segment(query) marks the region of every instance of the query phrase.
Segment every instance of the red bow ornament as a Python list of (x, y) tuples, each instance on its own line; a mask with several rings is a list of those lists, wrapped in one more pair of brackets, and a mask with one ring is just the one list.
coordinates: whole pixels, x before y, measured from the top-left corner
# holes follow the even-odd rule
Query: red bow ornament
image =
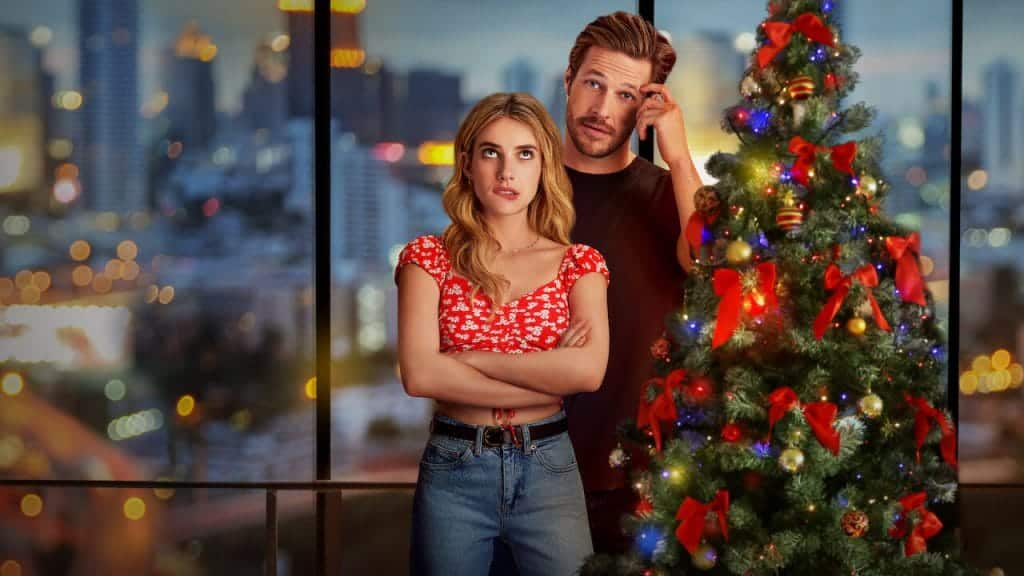
[(717, 312), (717, 319), (712, 341), (713, 349), (725, 344), (731, 337), (738, 325), (741, 306), (752, 315), (760, 315), (766, 308), (774, 306), (776, 302), (775, 288), (776, 268), (774, 263), (763, 263), (756, 266), (757, 288), (748, 295), (745, 303), (740, 274), (735, 269), (716, 269), (713, 281), (714, 293), (721, 298)]
[(834, 46), (834, 38), (831, 31), (815, 14), (808, 12), (797, 17), (792, 23), (782, 22), (765, 22), (763, 25), (769, 44), (760, 48), (757, 55), (759, 67), (763, 68), (774, 59), (774, 57), (788, 45), (794, 32), (800, 32), (809, 39), (828, 46)]
[(677, 540), (690, 552), (691, 556), (695, 554), (703, 534), (705, 526), (705, 518), (709, 512), (715, 512), (724, 539), (728, 541), (727, 515), (730, 504), (728, 491), (720, 489), (712, 501), (706, 504), (689, 497), (684, 500), (677, 512), (676, 518), (680, 523), (676, 530)]
[[(834, 455), (838, 455), (840, 444), (840, 433), (833, 428), (838, 409), (834, 403), (826, 402), (815, 402), (806, 404), (802, 407), (805, 418), (819, 442)], [(770, 393), (768, 399), (770, 404), (769, 411), (769, 436), (777, 421), (794, 408), (800, 405), (798, 397), (794, 390), (788, 387), (780, 387)]]
[(816, 154), (820, 152), (829, 154), (835, 169), (853, 176), (854, 174), (852, 163), (856, 155), (857, 149), (856, 142), (852, 141), (832, 147), (815, 145), (799, 136), (794, 136), (790, 141), (788, 147), (790, 153), (797, 156), (791, 169), (792, 178), (803, 186), (807, 186), (810, 179), (810, 173), (813, 168)]
[[(940, 532), (943, 526), (941, 522), (935, 514), (925, 509), (924, 505), (927, 499), (926, 492), (919, 492), (902, 497), (900, 501), (902, 510), (900, 518), (890, 530), (889, 535), (894, 538), (900, 539), (906, 535), (905, 556), (909, 557), (917, 553), (927, 551), (926, 541)], [(910, 523), (908, 517), (913, 512), (917, 512), (918, 519), (912, 530), (908, 528)]]
[(868, 291), (868, 296), (876, 323), (880, 329), (887, 331), (891, 329), (880, 308), (871, 289), (878, 286), (879, 281), (874, 267), (869, 264), (862, 266), (847, 276), (843, 276), (839, 268), (834, 264), (830, 264), (826, 271), (824, 283), (827, 290), (834, 291), (814, 321), (814, 334), (819, 341), (828, 329), (839, 310), (854, 281), (861, 283)]
[(901, 297), (904, 301), (926, 306), (923, 277), (919, 268), (917, 258), (920, 253), (920, 235), (915, 232), (904, 238), (892, 236), (886, 238), (886, 247), (893, 260), (897, 263), (895, 279), (895, 283)]
[(686, 376), (685, 370), (677, 369), (669, 374), (665, 379), (657, 378), (647, 381), (662, 386), (662, 391), (653, 401), (648, 402), (645, 396), (641, 398), (638, 410), (637, 427), (642, 429), (649, 427), (655, 442), (657, 452), (662, 453), (662, 440), (661, 427), (662, 423), (674, 421), (678, 416), (678, 411), (676, 407), (672, 392), (677, 389), (682, 390), (682, 383)]
[(914, 433), (917, 450), (916, 457), (918, 464), (920, 461), (921, 449), (931, 429), (931, 422), (937, 423), (941, 432), (940, 451), (944, 461), (954, 468), (958, 467), (956, 456), (957, 440), (953, 426), (942, 411), (933, 407), (924, 397), (915, 397), (908, 394), (904, 396), (915, 412), (915, 420)]

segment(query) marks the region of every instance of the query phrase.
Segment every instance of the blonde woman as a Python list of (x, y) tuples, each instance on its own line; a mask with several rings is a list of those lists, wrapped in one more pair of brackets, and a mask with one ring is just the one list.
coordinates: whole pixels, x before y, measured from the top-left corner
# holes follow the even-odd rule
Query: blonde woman
[(413, 510), (412, 569), (416, 575), (487, 575), (496, 545), (506, 545), (521, 575), (572, 575), (592, 549), (582, 486), (561, 403), (562, 396), (596, 390), (602, 381), (608, 355), (607, 286), (609, 274), (602, 255), (589, 246), (568, 242), (574, 218), (569, 181), (563, 166), (559, 132), (539, 101), (526, 94), (494, 94), (477, 103), (459, 128), (455, 143), (457, 158), (454, 173), (443, 194), (443, 205), (452, 222), (441, 237), (422, 236), (409, 243), (400, 255), (395, 277), (399, 287), (399, 359), (404, 387), (409, 395), (436, 399), (438, 405), (421, 463)]

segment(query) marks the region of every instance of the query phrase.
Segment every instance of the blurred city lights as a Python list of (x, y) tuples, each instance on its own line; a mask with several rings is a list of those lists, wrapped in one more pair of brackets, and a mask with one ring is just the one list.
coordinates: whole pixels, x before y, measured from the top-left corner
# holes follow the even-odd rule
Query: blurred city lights
[(31, 220), (24, 215), (14, 214), (6, 217), (3, 222), (3, 229), (5, 233), (11, 236), (21, 236), (27, 234), (31, 227)]
[(126, 391), (125, 383), (118, 379), (113, 379), (108, 381), (104, 388), (105, 396), (112, 401), (118, 401), (124, 398)]
[(126, 500), (123, 506), (123, 511), (126, 518), (130, 520), (140, 520), (145, 514), (146, 508), (145, 503), (141, 498), (135, 497), (131, 497)]
[(363, 65), (366, 55), (364, 50), (356, 48), (335, 48), (331, 50), (331, 58), (330, 60), (332, 68), (358, 68)]
[(17, 396), (23, 390), (24, 384), (23, 376), (16, 372), (7, 372), (0, 379), (0, 389), (2, 389), (3, 393), (9, 396)]
[(427, 141), (420, 145), (418, 149), (418, 158), (421, 164), (427, 165), (444, 166), (450, 166), (454, 165), (454, 142), (449, 142)]
[[(331, 8), (332, 12), (355, 14), (362, 12), (366, 6), (366, 0), (331, 0)], [(290, 12), (313, 12), (314, 0), (278, 0), (278, 8), (283, 11)]]
[(971, 172), (968, 177), (967, 182), (969, 189), (975, 191), (983, 189), (988, 184), (988, 175), (986, 171), (981, 169), (978, 169)]
[(193, 413), (195, 406), (195, 398), (191, 395), (184, 395), (177, 401), (176, 411), (179, 416), (186, 417)]
[(22, 497), (20, 504), (20, 509), (25, 516), (32, 518), (37, 517), (42, 512), (43, 504), (43, 500), (38, 494), (30, 493)]

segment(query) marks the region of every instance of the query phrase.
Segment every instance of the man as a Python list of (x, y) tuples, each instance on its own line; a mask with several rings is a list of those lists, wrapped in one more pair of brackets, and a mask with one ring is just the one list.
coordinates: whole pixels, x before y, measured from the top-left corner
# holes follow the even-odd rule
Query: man
[[(566, 401), (572, 438), (586, 491), (595, 552), (622, 553), (630, 547), (620, 530), (620, 517), (631, 512), (636, 501), (624, 470), (611, 468), (608, 456), (617, 444), (616, 426), (625, 418), (635, 416), (642, 385), (653, 374), (649, 346), (663, 332), (665, 317), (681, 304), (681, 283), (690, 264), (689, 251), (681, 232), (694, 208), (694, 193), (701, 183), (689, 153), (682, 114), (664, 83), (676, 60), (674, 48), (649, 22), (634, 14), (619, 12), (597, 18), (583, 29), (571, 50), (564, 83), (567, 96), (564, 159), (572, 184), (577, 218), (571, 241), (591, 245), (604, 255), (612, 274), (608, 297), (611, 343), (608, 367), (602, 387), (597, 392), (578, 395)], [(669, 172), (636, 155), (629, 147), (634, 128), (644, 140), (652, 127), (656, 130), (656, 143)]]

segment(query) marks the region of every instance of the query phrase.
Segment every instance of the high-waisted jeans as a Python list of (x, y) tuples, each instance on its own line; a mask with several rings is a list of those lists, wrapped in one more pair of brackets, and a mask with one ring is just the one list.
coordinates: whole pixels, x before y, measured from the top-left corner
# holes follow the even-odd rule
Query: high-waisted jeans
[[(584, 493), (573, 448), (567, 432), (535, 441), (524, 433), (521, 447), (510, 444), (494, 447), (483, 446), (483, 427), (477, 427), (476, 442), (432, 433), (422, 456), (413, 507), (411, 569), (414, 576), (484, 576), (488, 574), (496, 546), (505, 544), (521, 576), (567, 576), (575, 573), (592, 550)], [(566, 416), (561, 412), (531, 425), (555, 421)], [(438, 419), (453, 424), (470, 426), (439, 414)]]

